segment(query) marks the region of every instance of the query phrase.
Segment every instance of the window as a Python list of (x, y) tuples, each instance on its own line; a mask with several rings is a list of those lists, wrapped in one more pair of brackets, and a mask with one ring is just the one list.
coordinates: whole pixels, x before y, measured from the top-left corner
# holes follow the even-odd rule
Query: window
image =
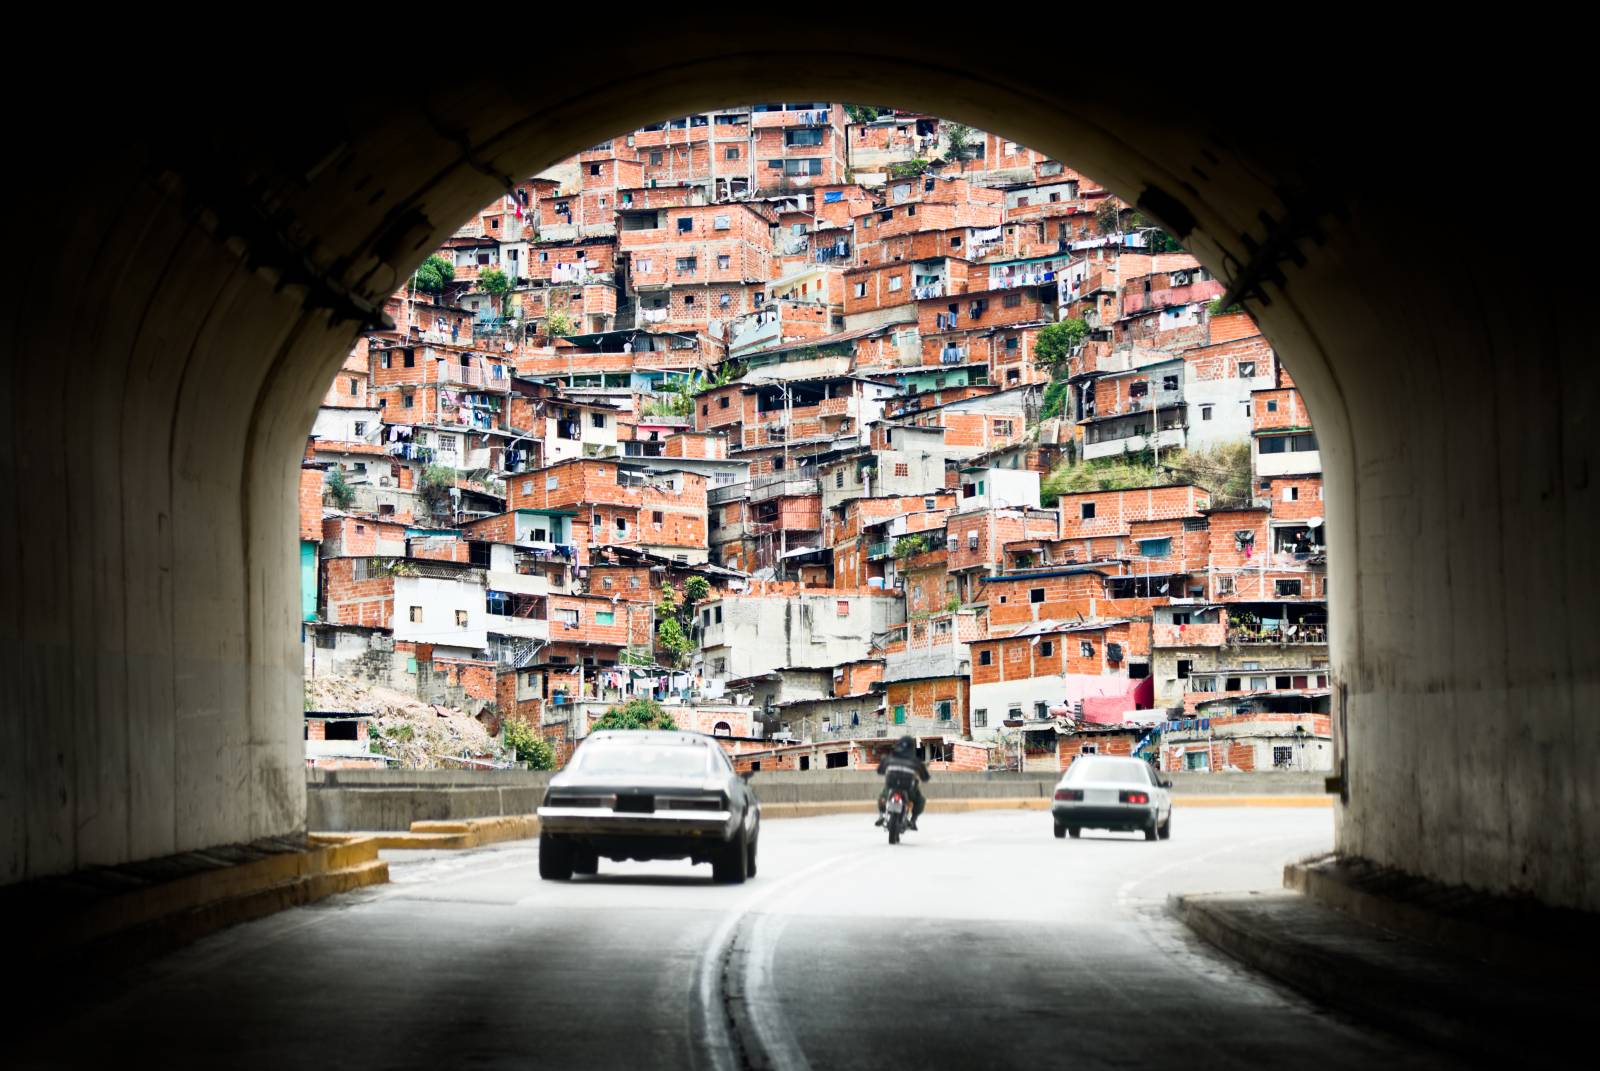
[(988, 666), (992, 665), (992, 657), (993, 653), (992, 649), (984, 649), (979, 652), (979, 666)]
[(1299, 496), (1299, 488), (1292, 486), (1285, 486), (1283, 489), (1283, 501), (1288, 502), (1297, 501)]
[(731, 229), (731, 217), (726, 215), (719, 215), (714, 218), (714, 230), (727, 230)]
[(1191, 683), (1188, 690), (1196, 692), (1215, 692), (1215, 677), (1206, 676), (1204, 677), (1194, 677), (1190, 678)]
[(717, 267), (722, 270), (727, 270), (731, 264), (731, 257), (727, 254), (722, 254), (717, 256)]
[(888, 290), (892, 292), (896, 292), (902, 289), (903, 281), (903, 277), (899, 276), (893, 276), (888, 281)]
[(662, 528), (664, 521), (664, 515), (663, 511), (652, 511), (652, 523), (654, 528), (658, 529)]
[(953, 701), (949, 700), (943, 700), (936, 703), (937, 718), (941, 721), (950, 721), (953, 717)]
[(579, 622), (578, 611), (575, 609), (566, 609), (558, 608), (555, 612), (555, 620), (564, 626), (570, 628), (576, 628)]
[(813, 176), (820, 175), (822, 171), (822, 160), (817, 158), (782, 161), (785, 176)]
[(1299, 597), (1301, 593), (1301, 581), (1297, 579), (1291, 580), (1280, 580), (1275, 581), (1275, 593), (1277, 597)]
[(625, 518), (621, 516), (617, 516), (615, 519), (615, 528), (618, 533), (624, 533), (627, 529), (627, 522)]
[(1216, 580), (1216, 593), (1219, 595), (1229, 595), (1234, 593), (1235, 589), (1235, 581), (1233, 577), (1218, 577)]
[(675, 265), (677, 271), (694, 271), (697, 267), (697, 257), (677, 257)]
[(1201, 418), (1204, 422), (1213, 419), (1213, 406), (1209, 404), (1200, 406)]
[(842, 469), (835, 472), (835, 489), (842, 489), (844, 482), (844, 473)]
[(1240, 361), (1238, 365), (1238, 373), (1240, 378), (1253, 378), (1256, 373), (1256, 365), (1254, 361)]
[(1007, 716), (1007, 720), (1018, 721), (1022, 720), (1022, 707), (1019, 705), (1013, 705), (1008, 707)]
[(730, 147), (725, 149), (725, 160), (738, 160), (740, 155), (738, 147)]
[(1029, 603), (1038, 604), (1045, 601), (1045, 588), (1033, 588), (1029, 590)]
[(1166, 392), (1176, 392), (1179, 388), (1179, 376), (1175, 374), (1163, 376), (1162, 385), (1162, 390)]
[(651, 151), (649, 161), (653, 165), (660, 165), (663, 161), (663, 153), (660, 151)]
[(1171, 556), (1171, 537), (1155, 539), (1142, 539), (1138, 541), (1141, 556), (1147, 558), (1166, 558)]
[(987, 708), (975, 708), (972, 713), (972, 724), (974, 728), (983, 728), (987, 727)]
[(414, 394), (410, 393), (404, 393), (402, 396), (402, 405), (406, 408), (411, 408), (414, 404)]
[(1086, 658), (1093, 658), (1095, 655), (1095, 649), (1092, 641), (1080, 641), (1080, 656)]
[(1093, 502), (1084, 502), (1080, 504), (1080, 519), (1085, 520), (1096, 518), (1096, 504)]
[(1054, 652), (1054, 646), (1052, 641), (1042, 641), (1039, 650), (1041, 657), (1052, 657)]
[(596, 625), (613, 625), (615, 622), (615, 611), (595, 611), (595, 621)]
[(1039, 701), (1034, 703), (1034, 715), (1037, 720), (1043, 720), (1048, 718), (1048, 703), (1043, 701)]
[(1019, 293), (1011, 293), (1004, 296), (1003, 303), (1003, 307), (1010, 308), (1020, 307), (1022, 300), (1022, 295)]
[(1186, 753), (1184, 757), (1186, 770), (1193, 771), (1208, 771), (1210, 767), (1210, 757), (1209, 750), (1203, 751), (1194, 751)]
[(1276, 400), (1269, 399), (1266, 403), (1266, 412), (1277, 412), (1278, 406)]
[(455, 610), (455, 620), (458, 628), (465, 628), (468, 624), (468, 611), (464, 610)]
[(836, 605), (836, 615), (839, 617), (847, 617), (850, 613), (850, 604), (848, 600), (837, 600)]
[(905, 720), (905, 706), (902, 704), (893, 706), (893, 721), (895, 725), (903, 724)]
[(1189, 678), (1192, 668), (1192, 660), (1186, 659), (1179, 659), (1177, 662), (1177, 679), (1183, 680)]
[(817, 146), (822, 144), (823, 129), (794, 129), (785, 131), (785, 141), (786, 147), (806, 146)]
[(411, 606), (409, 609), (409, 620), (413, 623), (423, 623), (423, 608), (419, 606)]
[(363, 438), (366, 433), (366, 422), (362, 421), (358, 421), (354, 423), (354, 436), (358, 439)]
[(722, 395), (719, 400), (719, 409), (725, 409), (729, 408), (730, 400), (727, 395)]

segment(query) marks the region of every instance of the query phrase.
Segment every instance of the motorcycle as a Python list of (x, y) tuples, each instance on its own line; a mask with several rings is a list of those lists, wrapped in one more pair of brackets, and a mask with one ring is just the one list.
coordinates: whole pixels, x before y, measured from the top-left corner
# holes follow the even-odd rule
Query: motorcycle
[(909, 820), (910, 796), (905, 785), (894, 774), (890, 774), (889, 793), (885, 807), (885, 824), (890, 845), (898, 844)]

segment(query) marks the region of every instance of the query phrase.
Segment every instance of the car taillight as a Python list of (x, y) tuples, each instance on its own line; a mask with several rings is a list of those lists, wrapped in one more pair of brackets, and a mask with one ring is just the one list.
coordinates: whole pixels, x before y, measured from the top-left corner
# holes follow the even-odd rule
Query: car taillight
[(1119, 798), (1122, 803), (1129, 804), (1149, 804), (1149, 796), (1146, 792), (1132, 791), (1124, 791), (1119, 793)]
[(1081, 801), (1083, 798), (1083, 791), (1076, 789), (1057, 789), (1054, 795), (1055, 800), (1072, 801)]

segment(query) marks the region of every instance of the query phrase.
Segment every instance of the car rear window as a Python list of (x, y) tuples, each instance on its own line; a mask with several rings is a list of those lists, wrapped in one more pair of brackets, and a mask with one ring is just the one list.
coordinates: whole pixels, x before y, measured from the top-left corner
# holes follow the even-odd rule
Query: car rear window
[(1068, 771), (1066, 779), (1073, 783), (1088, 783), (1149, 782), (1148, 765), (1140, 760), (1115, 760), (1080, 758), (1072, 764)]
[(584, 774), (689, 777), (704, 776), (707, 772), (707, 749), (697, 746), (657, 746), (608, 743), (600, 746), (591, 745), (583, 749), (580, 769)]

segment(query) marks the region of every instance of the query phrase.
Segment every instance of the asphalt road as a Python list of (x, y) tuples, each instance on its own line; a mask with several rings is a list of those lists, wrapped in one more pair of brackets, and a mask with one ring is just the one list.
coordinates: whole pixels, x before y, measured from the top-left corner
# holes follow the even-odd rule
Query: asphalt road
[(591, 1067), (730, 1069), (1281, 1067), (1445, 1066), (1433, 1056), (1349, 1024), (1250, 974), (1196, 940), (1164, 910), (1170, 892), (1279, 888), (1283, 863), (1330, 847), (1333, 817), (1327, 809), (1179, 808), (1167, 843), (1111, 833), (1057, 841), (1041, 811), (924, 816), (923, 829), (893, 849), (863, 815), (768, 822), (762, 833), (758, 877), (743, 886), (712, 886), (709, 866), (602, 862), (599, 876), (558, 885), (537, 880), (537, 845), (524, 841), (465, 853), (391, 853), (392, 883), (227, 930), (113, 982), (112, 992), (64, 994), (51, 1013), (9, 1028), (0, 1066), (98, 1066), (154, 1057), (167, 1066), (392, 1068)]

